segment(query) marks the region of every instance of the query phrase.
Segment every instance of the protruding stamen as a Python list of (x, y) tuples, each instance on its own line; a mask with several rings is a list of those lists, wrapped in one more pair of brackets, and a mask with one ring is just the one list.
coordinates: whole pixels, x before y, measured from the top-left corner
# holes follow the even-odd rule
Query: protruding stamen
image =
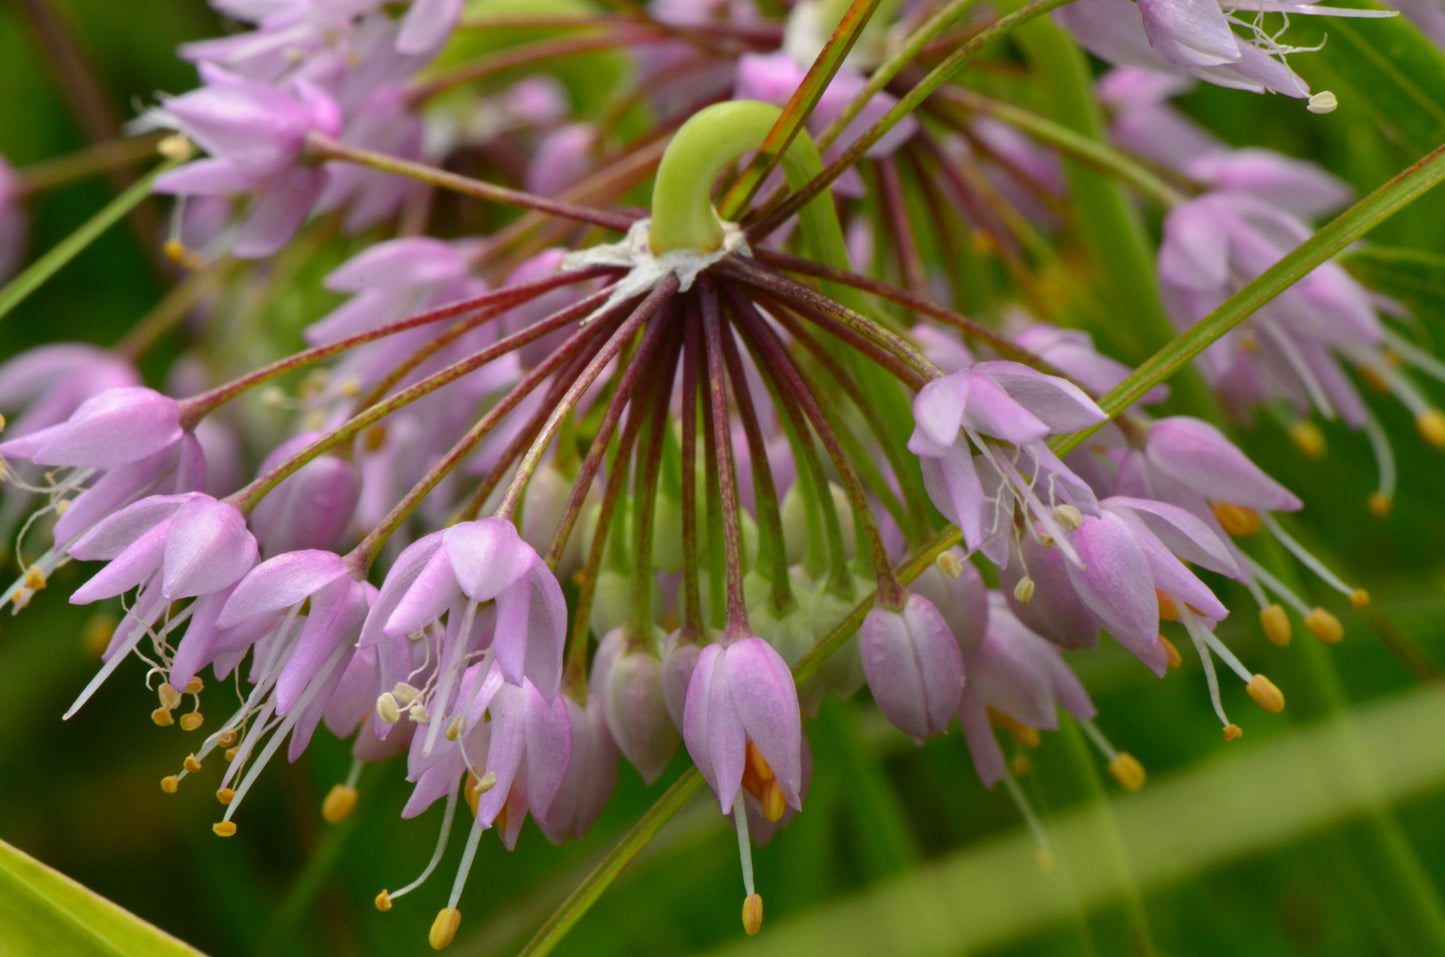
[(213, 824), (212, 829), (214, 834), (221, 837), (231, 837), (237, 832), (237, 826), (234, 821), (224, 820)]
[(1321, 460), (1327, 452), (1327, 444), (1323, 431), (1312, 421), (1300, 419), (1290, 429), (1290, 438), (1294, 445), (1307, 457), (1314, 460)]
[(1128, 791), (1136, 791), (1141, 789), (1146, 782), (1147, 776), (1145, 770), (1140, 762), (1128, 752), (1120, 752), (1107, 766), (1110, 773), (1121, 787)]
[(378, 910), (389, 910), (393, 900), (405, 895), (423, 884), (433, 872), (444, 855), (452, 828), (457, 801), (457, 791), (452, 791), (447, 797), (441, 829), (431, 857), (423, 871), (417, 878), (394, 893), (383, 890), (376, 900)]
[(374, 899), (374, 905), (379, 912), (388, 912), (392, 907), (392, 900), (387, 890), (384, 889), (378, 893)]
[(1369, 511), (1378, 518), (1387, 518), (1391, 512), (1393, 507), (1393, 501), (1391, 497), (1380, 491), (1372, 492), (1367, 501), (1367, 506)]
[(1216, 518), (1227, 533), (1236, 537), (1246, 537), (1258, 533), (1261, 526), (1260, 515), (1253, 509), (1229, 503), (1221, 503), (1213, 504), (1212, 510)]
[(391, 694), (394, 702), (398, 707), (407, 707), (413, 703), (421, 693), (419, 689), (407, 682), (397, 682)]
[(1344, 636), (1343, 628), (1337, 617), (1319, 606), (1308, 612), (1304, 619), (1305, 627), (1321, 640), (1329, 644), (1335, 644), (1342, 640)]
[(179, 783), (179, 777), (176, 775), (167, 775), (160, 781), (160, 786), (163, 791), (168, 794), (173, 794), (178, 791)]
[(1285, 703), (1283, 694), (1275, 684), (1262, 674), (1255, 674), (1246, 685), (1246, 690), (1252, 699), (1264, 710), (1271, 713), (1277, 713), (1283, 710)]
[(173, 710), (181, 704), (182, 697), (181, 692), (177, 691), (174, 687), (167, 682), (163, 682), (157, 690), (161, 707), (167, 710)]
[(1260, 609), (1259, 618), (1263, 630), (1268, 640), (1277, 646), (1284, 647), (1290, 643), (1292, 636), (1292, 627), (1285, 609), (1277, 602)]
[(1351, 603), (1354, 608), (1358, 610), (1370, 603), (1370, 597), (1368, 592), (1364, 589), (1355, 589), (1350, 596)]
[(1207, 630), (1193, 615), (1186, 615), (1182, 620), (1201, 660), (1212, 706), (1225, 729), (1226, 739), (1229, 740), (1229, 728), (1234, 727), (1225, 713), (1220, 695), (1218, 678), (1209, 646), (1203, 635)]
[(322, 803), (321, 812), (323, 818), (327, 823), (336, 824), (346, 819), (353, 811), (357, 803), (359, 796), (358, 790), (343, 784), (335, 784), (329, 791)]
[(1004, 729), (1016, 743), (1024, 747), (1037, 748), (1041, 742), (1041, 737), (1036, 729), (1023, 724), (1008, 714), (989, 707), (987, 713), (993, 724)]
[(1013, 590), (1014, 598), (1022, 605), (1028, 605), (1034, 595), (1036, 586), (1034, 580), (1026, 576), (1017, 582)]
[(756, 893), (751, 893), (746, 896), (742, 910), (742, 922), (746, 933), (750, 936), (756, 935), (761, 927), (763, 916), (763, 904), (761, 896)]
[(1314, 94), (1309, 97), (1306, 108), (1311, 113), (1321, 115), (1332, 113), (1338, 106), (1337, 96), (1332, 92), (1327, 90)]
[(174, 725), (174, 718), (170, 711), (163, 707), (158, 707), (152, 712), (151, 717), (155, 724), (164, 727)]
[(935, 560), (935, 564), (944, 575), (952, 580), (957, 580), (963, 575), (963, 562), (951, 551), (944, 551), (939, 554)]
[(236, 793), (234, 790), (228, 787), (223, 787), (215, 793), (220, 804), (227, 805), (231, 804), (235, 797)]
[(379, 719), (385, 724), (394, 725), (400, 720), (401, 714), (397, 701), (391, 692), (384, 692), (376, 699), (376, 712)]
[(1437, 448), (1445, 449), (1445, 413), (1438, 409), (1431, 408), (1416, 414), (1415, 423), (1418, 432), (1428, 443)]
[(431, 947), (435, 950), (445, 949), (452, 942), (459, 927), (461, 918), (460, 911), (455, 907), (450, 906), (440, 910), (436, 916), (429, 932), (428, 940)]
[(204, 716), (199, 712), (191, 712), (181, 716), (179, 723), (182, 729), (186, 731), (194, 731), (201, 727), (204, 722)]
[(1077, 507), (1067, 504), (1061, 504), (1054, 507), (1053, 515), (1056, 521), (1067, 531), (1075, 531), (1083, 526), (1083, 515)]
[(1169, 668), (1174, 669), (1181, 667), (1182, 663), (1182, 657), (1177, 647), (1165, 636), (1161, 634), (1157, 637), (1165, 652), (1167, 664)]
[(186, 694), (197, 695), (204, 689), (204, 681), (198, 676), (193, 676), (188, 681), (184, 690)]
[(190, 773), (197, 773), (201, 770), (202, 766), (201, 762), (194, 753), (187, 755), (182, 765), (186, 771)]
[(1237, 740), (1243, 736), (1243, 730), (1237, 725), (1232, 723), (1225, 726), (1223, 730), (1224, 738), (1226, 742)]
[(1006, 767), (1004, 771), (1003, 780), (1010, 797), (1019, 811), (1035, 841), (1037, 849), (1036, 856), (1041, 870), (1046, 873), (1052, 870), (1053, 856), (1046, 834), (1036, 813), (1012, 773)]
[(1366, 407), (1364, 414), (1362, 425), (1376, 461), (1378, 480), (1377, 490), (1371, 494), (1368, 504), (1371, 512), (1379, 517), (1387, 516), (1392, 506), (1397, 476), (1395, 457), (1389, 438), (1383, 427), (1372, 413)]

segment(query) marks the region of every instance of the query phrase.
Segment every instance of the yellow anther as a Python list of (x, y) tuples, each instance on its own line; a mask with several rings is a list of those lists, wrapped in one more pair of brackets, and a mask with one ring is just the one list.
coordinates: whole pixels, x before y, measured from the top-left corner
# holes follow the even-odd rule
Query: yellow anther
[(963, 573), (963, 562), (951, 551), (946, 551), (939, 554), (935, 560), (935, 564), (945, 576), (953, 580), (959, 579)]
[(1307, 111), (1317, 115), (1325, 115), (1333, 112), (1338, 107), (1338, 99), (1332, 91), (1325, 90), (1311, 95), (1308, 99), (1306, 107)]
[(1367, 507), (1372, 514), (1379, 518), (1385, 518), (1391, 513), (1393, 506), (1393, 501), (1390, 495), (1377, 491), (1370, 495), (1367, 501)]
[(742, 909), (742, 921), (745, 931), (749, 936), (756, 935), (760, 930), (763, 918), (763, 904), (761, 896), (755, 892), (746, 896)]
[(425, 705), (422, 701), (416, 700), (410, 706), (407, 712), (412, 722), (418, 725), (425, 726), (429, 724), (431, 716)]
[(199, 712), (191, 712), (181, 716), (179, 723), (182, 729), (186, 731), (193, 731), (201, 727), (204, 722), (204, 716)]
[(779, 784), (775, 780), (769, 782), (764, 791), (764, 795), (762, 799), (762, 808), (764, 816), (768, 821), (775, 823), (781, 820), (786, 812), (786, 800)]
[(346, 398), (355, 398), (361, 394), (361, 383), (359, 379), (353, 375), (343, 380), (338, 386), (338, 391), (340, 395)]
[(186, 694), (195, 695), (199, 694), (204, 688), (204, 683), (201, 678), (197, 676), (193, 676), (188, 681), (184, 690)]
[(1358, 371), (1365, 383), (1376, 392), (1384, 393), (1388, 391), (1390, 385), (1380, 370), (1374, 366), (1358, 366)]
[(26, 586), (35, 592), (45, 588), (47, 583), (45, 575), (38, 567), (31, 565), (26, 570), (24, 574), (24, 581)]
[(379, 425), (366, 430), (363, 434), (363, 444), (366, 450), (370, 452), (375, 452), (380, 450), (386, 441), (387, 435), (387, 427)]
[(224, 759), (229, 763), (234, 761), (238, 754), (238, 747), (230, 747), (224, 753)]
[(391, 693), (394, 700), (398, 707), (406, 707), (412, 704), (417, 699), (421, 692), (417, 687), (405, 682), (397, 682)]
[(438, 912), (431, 927), (428, 938), (430, 946), (436, 950), (441, 950), (447, 947), (453, 940), (459, 926), (461, 917), (459, 909), (452, 907), (447, 907)]
[(163, 245), (163, 252), (166, 257), (177, 265), (182, 265), (187, 256), (188, 251), (180, 240), (175, 238), (169, 238)]
[(1337, 643), (1343, 639), (1344, 633), (1342, 625), (1334, 615), (1322, 608), (1316, 607), (1307, 614), (1304, 619), (1305, 626), (1319, 639), (1329, 644)]
[[(27, 588), (19, 588), (11, 598), (12, 613), (17, 613), (23, 610), (27, 607), (34, 596), (35, 592)], [(95, 653), (100, 654), (104, 649), (104, 645), (99, 648), (95, 649)]]
[(1277, 713), (1283, 710), (1285, 703), (1283, 694), (1275, 684), (1262, 674), (1255, 674), (1247, 684), (1246, 689), (1251, 698), (1264, 710), (1271, 713)]
[(156, 725), (164, 727), (174, 724), (174, 718), (169, 710), (163, 707), (155, 709), (150, 716)]
[(1303, 454), (1312, 459), (1319, 460), (1325, 456), (1327, 449), (1327, 443), (1323, 432), (1315, 423), (1303, 420), (1298, 422), (1291, 428), (1290, 435), (1291, 439), (1295, 445)]
[(1119, 752), (1108, 764), (1108, 769), (1110, 773), (1121, 787), (1128, 791), (1139, 791), (1145, 783), (1147, 778), (1146, 772), (1142, 765), (1137, 759), (1127, 752)]
[(168, 683), (162, 683), (158, 689), (158, 696), (162, 707), (168, 710), (176, 708), (181, 703), (181, 693)]
[(1262, 608), (1259, 613), (1259, 619), (1264, 632), (1268, 640), (1277, 646), (1284, 647), (1290, 643), (1292, 636), (1292, 627), (1288, 616), (1284, 608), (1276, 603)]
[(1179, 610), (1171, 596), (1156, 588), (1156, 597), (1158, 608), (1158, 617), (1165, 621), (1179, 621)]
[(1230, 724), (1224, 727), (1223, 732), (1225, 741), (1228, 742), (1241, 738), (1243, 735), (1243, 730), (1236, 724)]
[(1021, 723), (1011, 716), (990, 707), (987, 713), (995, 725), (1001, 727), (1021, 746), (1032, 748), (1038, 747), (1041, 742), (1039, 732), (1035, 729)]
[(235, 792), (232, 788), (226, 787), (220, 789), (216, 792), (216, 796), (219, 802), (224, 805), (230, 805), (235, 797)]
[(173, 794), (178, 791), (179, 783), (179, 778), (175, 775), (167, 775), (161, 779), (160, 786), (164, 793)]
[(1241, 537), (1253, 535), (1260, 531), (1261, 523), (1259, 516), (1253, 509), (1229, 503), (1216, 503), (1213, 507), (1214, 515), (1226, 532), (1232, 536)]
[(392, 907), (392, 901), (389, 895), (389, 891), (384, 889), (378, 893), (374, 899), (374, 904), (377, 910), (381, 912), (388, 912)]
[(357, 789), (343, 784), (336, 784), (330, 790), (322, 802), (321, 813), (324, 820), (329, 823), (336, 824), (346, 819), (353, 811), (357, 803), (359, 795)]
[(1071, 505), (1062, 504), (1053, 508), (1053, 518), (1067, 531), (1075, 531), (1083, 525), (1083, 516), (1079, 509)]
[(464, 717), (459, 715), (453, 718), (444, 731), (444, 735), (448, 741), (457, 741), (464, 730)]
[(1034, 595), (1036, 587), (1034, 581), (1029, 577), (1026, 576), (1018, 581), (1013, 590), (1013, 597), (1022, 605), (1028, 605)]
[(237, 832), (237, 825), (232, 821), (224, 820), (213, 824), (212, 831), (218, 836), (223, 837), (231, 837)]
[(394, 725), (400, 720), (401, 713), (396, 700), (391, 692), (384, 692), (376, 699), (376, 712), (379, 719), (385, 724)]
[(114, 634), (116, 623), (113, 617), (107, 614), (99, 614), (89, 620), (85, 627), (82, 638), (84, 648), (92, 654), (98, 657), (103, 653), (109, 644)]
[(227, 729), (217, 734), (216, 741), (217, 745), (224, 748), (228, 748), (236, 743), (237, 732), (233, 729)]
[(1178, 669), (1182, 664), (1182, 657), (1178, 649), (1168, 638), (1161, 634), (1157, 637), (1165, 652), (1168, 667)]
[(1350, 596), (1352, 606), (1356, 609), (1360, 609), (1366, 606), (1370, 601), (1369, 593), (1364, 589), (1355, 589)]
[(201, 762), (194, 753), (187, 755), (183, 763), (184, 769), (189, 773), (197, 773), (201, 770), (202, 766)]
[(1010, 761), (1010, 771), (1017, 777), (1021, 777), (1030, 773), (1032, 766), (1029, 757), (1023, 753), (1018, 753)]
[(193, 156), (195, 151), (194, 146), (190, 140), (182, 134), (174, 133), (163, 138), (157, 145), (157, 153), (167, 159), (180, 162), (188, 160)]
[(745, 757), (747, 764), (747, 769), (761, 781), (766, 782), (774, 779), (774, 772), (755, 744), (750, 739), (745, 745)]
[(1430, 444), (1438, 448), (1445, 449), (1445, 412), (1435, 409), (1430, 409), (1416, 416), (1415, 423), (1420, 435)]

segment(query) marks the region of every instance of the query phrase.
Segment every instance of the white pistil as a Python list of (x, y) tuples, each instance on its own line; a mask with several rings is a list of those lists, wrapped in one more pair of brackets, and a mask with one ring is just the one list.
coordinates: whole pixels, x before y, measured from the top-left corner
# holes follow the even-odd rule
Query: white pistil
[(447, 797), (441, 829), (431, 857), (420, 875), (414, 880), (395, 892), (389, 892), (389, 898), (394, 900), (420, 887), (435, 870), (445, 853), (452, 827), (460, 789), (453, 789)]
[(737, 835), (743, 879), (746, 892), (749, 896), (755, 893), (753, 864), (744, 795), (741, 788), (734, 801), (733, 814)]
[(1205, 636), (1207, 631), (1192, 614), (1181, 612), (1181, 620), (1195, 646), (1203, 665), (1211, 704), (1223, 726), (1227, 728), (1232, 724), (1225, 713), (1221, 699), (1218, 678), (1210, 651), (1210, 646)]
[(1287, 534), (1275, 519), (1267, 513), (1260, 513), (1262, 522), (1282, 545), (1298, 560), (1313, 572), (1322, 581), (1336, 591), (1348, 597), (1353, 597), (1358, 590), (1347, 585), (1322, 562), (1291, 536)]

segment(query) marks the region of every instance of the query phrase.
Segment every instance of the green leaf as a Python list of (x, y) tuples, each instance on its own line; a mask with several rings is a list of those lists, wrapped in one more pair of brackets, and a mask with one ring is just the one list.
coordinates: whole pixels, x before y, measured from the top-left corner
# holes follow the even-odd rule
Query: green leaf
[(198, 957), (199, 952), (7, 843), (0, 841), (0, 953), (17, 957), (112, 957)]

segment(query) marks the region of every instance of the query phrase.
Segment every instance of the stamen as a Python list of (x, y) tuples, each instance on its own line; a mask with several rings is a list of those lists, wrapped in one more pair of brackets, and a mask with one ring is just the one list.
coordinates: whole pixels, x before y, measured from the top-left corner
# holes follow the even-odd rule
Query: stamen
[(1087, 736), (1106, 758), (1108, 771), (1120, 786), (1129, 791), (1137, 791), (1144, 785), (1147, 775), (1141, 763), (1129, 753), (1116, 750), (1093, 721), (1088, 719), (1078, 719)]
[(480, 818), (474, 818), (448, 900), (448, 908), (454, 909), (459, 901), (475, 857), (481, 836), (488, 828), (482, 822)]
[(1017, 582), (1013, 590), (1013, 594), (1016, 600), (1022, 605), (1028, 605), (1034, 595), (1036, 588), (1035, 582), (1029, 577), (1026, 576)]
[(1172, 669), (1178, 669), (1182, 664), (1182, 657), (1176, 646), (1165, 635), (1159, 634), (1158, 639), (1165, 652), (1168, 667)]
[(401, 715), (398, 703), (391, 692), (384, 692), (376, 699), (376, 712), (379, 719), (387, 725), (395, 725), (400, 719)]
[(182, 716), (179, 721), (181, 728), (186, 731), (194, 731), (201, 727), (204, 721), (203, 715), (199, 711), (188, 713)]
[(461, 916), (459, 910), (452, 905), (439, 911), (430, 929), (428, 939), (430, 945), (435, 951), (444, 949), (452, 942), (460, 924)]
[(749, 936), (756, 935), (760, 930), (763, 917), (763, 904), (761, 896), (756, 893), (750, 893), (745, 899), (742, 911), (742, 920), (745, 931)]
[(1318, 638), (1328, 644), (1334, 644), (1340, 642), (1344, 636), (1343, 628), (1337, 617), (1322, 608), (1316, 607), (1308, 612), (1304, 618), (1305, 627), (1309, 630)]
[(1261, 625), (1268, 640), (1277, 646), (1284, 647), (1290, 643), (1292, 635), (1292, 629), (1290, 621), (1283, 607), (1277, 603), (1261, 608), (1259, 615)]
[(1244, 559), (1252, 575), (1282, 599), (1302, 616), (1307, 618), (1311, 613), (1311, 607), (1290, 589), (1255, 560), (1246, 555)]
[(235, 791), (228, 787), (223, 787), (217, 791), (216, 795), (219, 802), (224, 805), (230, 805), (235, 797)]
[(1283, 710), (1285, 703), (1282, 693), (1274, 683), (1262, 674), (1255, 674), (1248, 683), (1246, 689), (1252, 699), (1264, 710), (1271, 713), (1277, 713)]
[(1246, 537), (1259, 533), (1261, 526), (1260, 515), (1253, 509), (1229, 503), (1215, 503), (1212, 507), (1213, 514), (1228, 534), (1235, 537)]
[(1313, 114), (1324, 115), (1332, 112), (1338, 107), (1338, 101), (1336, 96), (1333, 92), (1326, 90), (1309, 96), (1306, 109)]
[(1156, 595), (1159, 618), (1164, 621), (1177, 621), (1179, 617), (1179, 611), (1172, 597), (1166, 593), (1156, 588)]
[(179, 783), (179, 777), (176, 775), (168, 775), (163, 777), (160, 783), (161, 789), (168, 794), (173, 794), (178, 791)]
[(164, 727), (174, 725), (174, 718), (169, 710), (161, 707), (153, 710), (151, 717), (155, 724)]
[(233, 837), (237, 830), (237, 826), (234, 821), (228, 820), (224, 820), (213, 824), (212, 829), (214, 834), (221, 837)]
[(327, 823), (336, 824), (346, 819), (353, 811), (358, 801), (359, 793), (356, 789), (342, 784), (335, 784), (329, 791), (322, 803), (321, 812), (323, 818)]
[(935, 560), (935, 564), (942, 573), (951, 580), (957, 580), (963, 575), (963, 562), (950, 551), (944, 551), (939, 554)]
[(1083, 516), (1079, 509), (1074, 506), (1066, 504), (1061, 504), (1054, 507), (1053, 514), (1056, 521), (1067, 531), (1074, 531), (1083, 526)]
[(1326, 439), (1322, 430), (1313, 421), (1302, 419), (1296, 422), (1289, 429), (1290, 438), (1296, 447), (1307, 457), (1314, 460), (1322, 460), (1328, 451)]

